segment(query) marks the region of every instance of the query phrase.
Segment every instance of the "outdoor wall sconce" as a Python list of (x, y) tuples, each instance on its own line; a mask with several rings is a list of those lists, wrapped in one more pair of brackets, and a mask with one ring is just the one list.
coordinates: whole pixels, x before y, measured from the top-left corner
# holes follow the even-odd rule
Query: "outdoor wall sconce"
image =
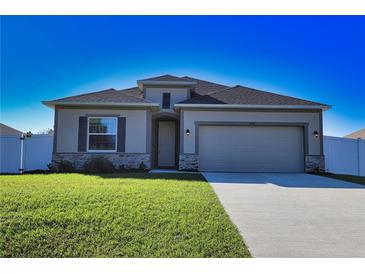
[(314, 135), (317, 139), (319, 136), (319, 135), (318, 131), (314, 131)]
[(190, 134), (190, 130), (188, 128), (186, 131), (186, 135), (189, 136)]

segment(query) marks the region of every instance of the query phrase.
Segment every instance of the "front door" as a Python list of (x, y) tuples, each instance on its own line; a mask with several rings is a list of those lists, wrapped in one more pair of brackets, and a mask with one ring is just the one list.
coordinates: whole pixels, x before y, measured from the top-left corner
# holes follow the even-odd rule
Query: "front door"
[(161, 167), (175, 167), (175, 126), (176, 125), (175, 121), (160, 121), (158, 127), (158, 166)]

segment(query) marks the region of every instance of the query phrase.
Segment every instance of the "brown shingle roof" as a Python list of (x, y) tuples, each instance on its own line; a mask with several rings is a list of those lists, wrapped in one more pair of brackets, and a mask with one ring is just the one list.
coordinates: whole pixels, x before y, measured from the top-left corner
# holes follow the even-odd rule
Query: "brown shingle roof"
[(63, 98), (52, 101), (52, 102), (57, 103), (65, 103), (69, 102), (82, 103), (151, 103), (151, 101), (133, 95), (133, 89), (122, 90), (120, 91), (113, 89), (109, 89), (100, 91), (73, 96)]
[(125, 93), (134, 97), (136, 97), (142, 99), (143, 99), (143, 93), (138, 87), (135, 87), (131, 88), (119, 90), (121, 92), (125, 92)]
[(197, 82), (197, 84), (195, 87), (194, 91), (198, 94), (203, 95), (220, 90), (228, 88), (228, 86), (223, 85), (207, 81), (193, 78), (186, 76), (182, 77), (182, 78), (187, 80)]
[(190, 80), (185, 79), (181, 77), (178, 77), (171, 75), (166, 74), (166, 75), (159, 76), (145, 79), (139, 81), (169, 81), (186, 82), (190, 82)]
[(246, 87), (240, 86), (235, 86), (235, 87), (223, 89), (203, 96), (196, 96), (190, 99), (180, 102), (180, 104), (235, 104), (258, 105), (300, 105), (304, 106), (307, 105), (326, 106), (323, 104), (319, 103), (305, 100), (288, 96), (273, 93), (254, 89)]
[[(142, 80), (142, 81), (146, 80), (161, 81), (183, 81), (194, 82), (198, 83), (194, 86), (194, 91), (196, 94), (205, 95), (205, 94), (228, 88), (228, 86), (223, 85), (207, 81), (194, 78), (186, 76), (182, 77), (178, 77), (169, 75), (162, 75), (164, 76), (153, 77), (155, 78), (150, 78)], [(122, 90), (120, 91), (125, 91), (129, 94), (133, 94), (133, 95), (138, 97), (143, 98), (143, 94), (139, 89), (138, 87), (134, 87), (127, 90)]]
[[(192, 98), (179, 103), (182, 104), (230, 104), (263, 105), (299, 105), (306, 106), (310, 105), (323, 106), (327, 105), (296, 98), (263, 91), (241, 86), (229, 87), (223, 85), (186, 76), (182, 77), (178, 77), (170, 75), (163, 75), (157, 77), (146, 79), (144, 80), (163, 81), (180, 81), (195, 82), (197, 83), (193, 88)], [(63, 103), (154, 103), (143, 98), (143, 93), (138, 86), (121, 90), (110, 89), (63, 98), (48, 102), (52, 104)]]

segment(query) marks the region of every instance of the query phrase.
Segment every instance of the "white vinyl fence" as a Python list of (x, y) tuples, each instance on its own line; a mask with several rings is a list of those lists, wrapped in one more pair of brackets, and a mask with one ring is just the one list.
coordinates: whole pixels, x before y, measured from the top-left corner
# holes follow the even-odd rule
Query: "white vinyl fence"
[(365, 141), (360, 139), (353, 139), (337, 137), (328, 136), (324, 136), (324, 145), (325, 165), (326, 171), (332, 173), (365, 176)]
[[(48, 169), (47, 165), (51, 162), (52, 157), (53, 143), (53, 135), (40, 134), (36, 134), (29, 138), (25, 138), (24, 143), (24, 149), (23, 153), (24, 161), (24, 171), (28, 171), (40, 169), (41, 170), (46, 170)], [(0, 136), (0, 173), (19, 173), (21, 154), (21, 141), (19, 136)]]

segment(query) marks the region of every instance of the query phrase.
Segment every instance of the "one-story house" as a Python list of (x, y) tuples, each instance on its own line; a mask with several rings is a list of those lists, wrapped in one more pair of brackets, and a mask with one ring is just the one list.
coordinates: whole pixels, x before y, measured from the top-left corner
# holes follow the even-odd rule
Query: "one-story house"
[(170, 168), (184, 170), (235, 172), (308, 172), (324, 169), (323, 140), (323, 125), (322, 112), (330, 108), (328, 105), (237, 85), (232, 87), (189, 77), (179, 77), (166, 75), (136, 81), (138, 86), (121, 90), (111, 89), (42, 102), (46, 105), (55, 109), (54, 124), (54, 140), (53, 161), (68, 160), (81, 169), (85, 161), (97, 155), (109, 159), (116, 167), (137, 168), (142, 162), (148, 168)]

